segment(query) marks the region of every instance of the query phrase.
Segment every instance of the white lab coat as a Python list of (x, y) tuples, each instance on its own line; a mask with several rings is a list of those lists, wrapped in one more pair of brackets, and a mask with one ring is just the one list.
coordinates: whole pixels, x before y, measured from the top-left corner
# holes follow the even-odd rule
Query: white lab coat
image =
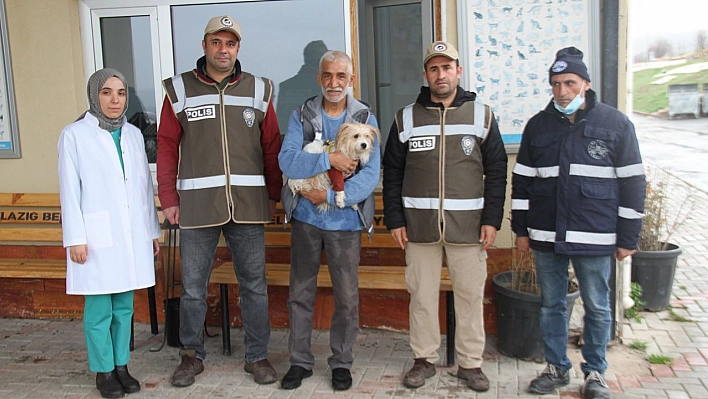
[[(67, 126), (62, 132), (58, 142), (59, 160), (58, 165), (63, 236), (63, 244), (67, 249), (67, 267), (66, 290), (67, 294), (87, 295), (117, 293), (149, 287), (155, 284), (152, 240), (161, 236), (154, 200), (154, 191), (141, 132), (128, 122), (122, 128), (121, 145), (125, 174), (121, 168), (115, 144), (109, 132), (98, 127), (98, 120), (88, 112), (83, 118)], [(80, 264), (71, 261), (68, 246), (86, 244), (88, 248), (86, 263)]]

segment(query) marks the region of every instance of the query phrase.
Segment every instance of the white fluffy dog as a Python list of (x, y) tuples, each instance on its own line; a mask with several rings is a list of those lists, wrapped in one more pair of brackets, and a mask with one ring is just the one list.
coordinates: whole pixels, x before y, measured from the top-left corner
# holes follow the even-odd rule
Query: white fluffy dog
[[(346, 156), (352, 159), (358, 159), (360, 166), (366, 165), (374, 148), (374, 140), (380, 140), (380, 132), (374, 127), (366, 124), (356, 123), (344, 123), (338, 130), (333, 144), (319, 140), (315, 140), (304, 147), (303, 151), (310, 153), (333, 152), (339, 151)], [(339, 208), (343, 208), (345, 203), (344, 179), (350, 176), (343, 176), (342, 172), (333, 168), (328, 171), (306, 179), (289, 179), (288, 184), (293, 193), (297, 194), (301, 191), (334, 189), (336, 203)], [(323, 212), (330, 210), (330, 204), (324, 202), (318, 205), (318, 211)], [(356, 204), (352, 208), (357, 209)]]

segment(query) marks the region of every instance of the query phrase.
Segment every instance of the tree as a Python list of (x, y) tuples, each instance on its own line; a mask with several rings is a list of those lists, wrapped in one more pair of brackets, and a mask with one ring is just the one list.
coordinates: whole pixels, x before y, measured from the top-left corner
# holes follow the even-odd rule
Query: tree
[(708, 32), (705, 30), (700, 30), (697, 32), (696, 41), (696, 51), (701, 52), (705, 49), (708, 49)]
[(669, 41), (665, 39), (657, 39), (653, 44), (649, 46), (649, 51), (652, 52), (655, 58), (661, 58), (665, 56), (670, 54), (672, 47)]

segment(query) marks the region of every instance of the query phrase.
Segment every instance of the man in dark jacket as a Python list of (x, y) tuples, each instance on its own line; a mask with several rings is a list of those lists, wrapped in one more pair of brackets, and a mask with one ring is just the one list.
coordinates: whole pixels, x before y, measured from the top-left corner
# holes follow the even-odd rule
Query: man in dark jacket
[(406, 252), (406, 284), (410, 295), (410, 341), (415, 363), (402, 380), (405, 385), (413, 389), (424, 385), (425, 379), (434, 375), (440, 341), (438, 306), (440, 274), (444, 254), (453, 285), (457, 326), (456, 346), (460, 366), (456, 375), (466, 381), (469, 388), (478, 391), (487, 391), (490, 383), (481, 369), (485, 338), (483, 314), (483, 294), (486, 277), (486, 250), (493, 245), (502, 220), (507, 170), (507, 157), (496, 120), (490, 108), (476, 100), (475, 93), (465, 91), (458, 84), (462, 72), (456, 49), (447, 42), (435, 42), (428, 48), (424, 61), (424, 75), (430, 87), (422, 87), (416, 102), (398, 111), (391, 129), (385, 149), (383, 187), (385, 223), (397, 244)]
[(569, 370), (572, 365), (566, 354), (568, 326), (565, 300), (568, 288), (568, 264), (572, 262), (581, 291), (585, 311), (583, 356), (585, 363), (580, 364), (586, 380), (581, 390), (582, 398), (609, 398), (610, 394), (603, 375), (607, 367), (605, 355), (611, 327), (611, 307), (609, 299), (612, 254), (620, 260), (635, 252), (641, 224), (646, 186), (642, 162), (633, 124), (620, 111), (598, 102), (594, 91), (590, 90), (590, 78), (580, 50), (570, 47), (559, 50), (549, 72), (549, 79), (553, 92), (553, 99), (546, 108), (530, 119), (524, 130), (516, 165), (513, 170), (512, 209), (512, 225), (518, 249), (527, 253), (532, 248), (536, 262), (542, 300), (541, 323), (547, 367), (528, 385), (531, 392), (546, 394), (569, 383)]

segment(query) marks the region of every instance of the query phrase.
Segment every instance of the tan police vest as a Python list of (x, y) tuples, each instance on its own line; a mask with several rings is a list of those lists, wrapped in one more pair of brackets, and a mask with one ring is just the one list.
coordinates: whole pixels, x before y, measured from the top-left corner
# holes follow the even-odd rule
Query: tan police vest
[(232, 220), (237, 223), (268, 223), (271, 218), (264, 173), (260, 125), (264, 118), (272, 93), (272, 81), (241, 72), (239, 79), (220, 90), (215, 83), (202, 80), (192, 71), (162, 81), (183, 130), (180, 146), (180, 156), (177, 189), (180, 196), (180, 225), (183, 229), (222, 225)]
[(483, 161), (480, 146), (486, 138), (490, 124), (491, 108), (479, 102), (469, 100), (458, 107), (442, 109), (435, 107), (427, 108), (417, 103), (408, 106), (399, 111), (396, 116), (399, 128), (399, 140), (403, 143), (409, 143), (402, 189), (402, 197), (409, 241), (419, 243), (434, 243), (442, 241), (449, 244), (479, 244), (481, 212), (484, 206)]

